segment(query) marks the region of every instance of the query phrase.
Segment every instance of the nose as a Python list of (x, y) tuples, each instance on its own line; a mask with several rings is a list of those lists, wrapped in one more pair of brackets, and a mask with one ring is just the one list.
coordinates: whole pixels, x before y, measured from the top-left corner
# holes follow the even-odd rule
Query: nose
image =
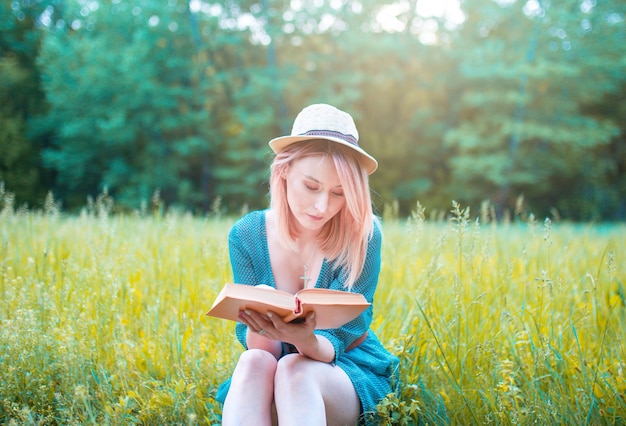
[(328, 194), (327, 194), (323, 192), (319, 194), (318, 195), (315, 201), (315, 208), (321, 213), (325, 213), (328, 207), (329, 198)]

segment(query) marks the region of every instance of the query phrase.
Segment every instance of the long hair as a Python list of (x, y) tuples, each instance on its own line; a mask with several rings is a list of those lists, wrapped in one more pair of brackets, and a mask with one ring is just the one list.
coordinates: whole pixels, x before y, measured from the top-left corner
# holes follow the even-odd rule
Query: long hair
[(343, 266), (347, 272), (345, 285), (349, 290), (361, 273), (365, 262), (368, 243), (374, 228), (374, 224), (368, 174), (364, 168), (360, 166), (357, 154), (350, 148), (322, 139), (295, 143), (276, 155), (270, 168), (270, 206), (277, 216), (278, 235), (280, 240), (290, 248), (295, 249), (295, 241), (298, 236), (293, 215), (287, 202), (285, 174), (292, 161), (308, 156), (325, 155), (332, 159), (342, 186), (346, 202), (340, 211), (323, 226), (318, 237), (318, 243), (329, 261), (335, 260), (339, 266)]

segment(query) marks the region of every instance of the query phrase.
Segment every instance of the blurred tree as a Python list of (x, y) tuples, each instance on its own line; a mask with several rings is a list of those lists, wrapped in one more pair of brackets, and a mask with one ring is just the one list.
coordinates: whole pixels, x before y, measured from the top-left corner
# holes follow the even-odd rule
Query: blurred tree
[[(623, 60), (615, 56), (623, 41), (623, 27), (611, 21), (610, 14), (624, 7), (615, 2), (601, 6), (589, 3), (585, 11), (578, 0), (555, 3), (541, 2), (503, 5), (487, 0), (476, 0), (467, 12), (467, 18), (455, 41), (455, 48), (464, 81), (464, 90), (457, 96), (460, 124), (446, 132), (445, 141), (455, 152), (451, 160), (454, 175), (453, 192), (464, 194), (464, 201), (476, 202), (479, 196), (498, 201), (501, 209), (511, 204), (511, 199), (523, 192), (531, 201), (553, 196), (552, 207), (565, 189), (559, 183), (585, 176), (585, 159), (599, 146), (607, 144), (620, 133), (615, 121), (585, 113), (584, 104), (600, 102), (608, 92), (619, 90), (625, 76), (616, 74), (615, 70), (624, 66)], [(592, 19), (596, 27), (588, 27)], [(551, 204), (540, 203), (544, 209)]]
[(579, 97), (579, 108), (582, 116), (591, 117), (596, 121), (613, 123), (620, 132), (607, 143), (597, 144), (588, 149), (579, 164), (569, 165), (571, 169), (577, 170), (578, 174), (562, 173), (560, 181), (553, 182), (552, 192), (566, 189), (567, 196), (560, 196), (553, 204), (566, 217), (588, 220), (623, 220), (626, 216), (626, 104), (624, 100), (626, 96), (626, 57), (623, 50), (626, 45), (626, 28), (623, 21), (626, 16), (626, 4), (622, 2), (595, 2), (587, 1), (581, 3), (582, 18), (579, 22), (582, 35), (576, 38), (577, 54), (585, 59), (585, 69), (580, 79), (593, 80), (593, 85), (584, 85), (585, 94)]
[(38, 132), (33, 126), (34, 117), (44, 111), (46, 107), (39, 81), (39, 75), (35, 62), (40, 50), (41, 33), (38, 28), (41, 24), (41, 20), (51, 8), (51, 1), (2, 1), (0, 5), (0, 181), (4, 181), (7, 188), (17, 194), (17, 202), (34, 205), (43, 200), (50, 175), (42, 167), (39, 152), (48, 144), (48, 134)]
[(158, 189), (166, 202), (207, 210), (217, 196), (234, 208), (245, 203), (260, 206), (259, 185), (264, 176), (263, 161), (268, 147), (259, 145), (274, 121), (274, 107), (268, 100), (276, 85), (264, 54), (263, 35), (257, 27), (242, 24), (253, 15), (235, 3), (210, 5), (199, 2), (173, 1), (164, 4), (147, 0), (139, 3), (122, 1), (84, 4), (66, 2), (64, 28), (48, 33), (40, 64), (46, 75), (45, 83), (52, 109), (47, 118), (48, 125), (58, 131), (55, 147), (44, 152), (47, 163), (59, 171), (59, 183), (68, 195), (92, 193), (105, 185), (122, 205), (135, 206)]
[[(56, 0), (43, 7), (44, 2), (27, 2), (40, 8), (32, 16), (33, 40), (45, 33), (45, 42), (38, 62), (50, 110), (39, 119), (13, 120), (18, 109), (0, 107), (0, 117), (10, 117), (0, 131), (0, 174), (16, 176), (42, 190), (41, 185), (27, 180), (28, 170), (42, 171), (37, 154), (43, 148), (45, 163), (57, 176), (55, 192), (69, 206), (83, 206), (86, 195), (100, 192), (104, 186), (123, 205), (134, 208), (158, 189), (165, 202), (203, 211), (219, 204), (231, 211), (265, 206), (268, 139), (289, 132), (294, 115), (306, 104), (327, 101), (351, 112), (358, 123), (363, 146), (380, 160), (380, 170), (371, 178), (378, 210), (397, 199), (405, 215), (417, 200), (432, 208), (448, 209), (451, 199), (476, 206), (486, 199), (500, 201), (502, 209), (521, 193), (541, 215), (553, 206), (570, 218), (623, 216), (623, 115), (624, 71), (623, 38), (624, 5), (615, 0), (600, 3), (587, 0), (568, 0), (564, 2), (476, 0), (460, 3), (466, 19), (451, 23), (446, 15), (426, 16), (418, 0), (384, 2), (253, 0), (203, 1)], [(32, 80), (32, 64), (17, 60), (16, 54), (2, 54), (0, 97), (19, 99), (29, 91), (12, 92)], [(22, 49), (19, 38), (2, 35), (3, 39), (12, 52)], [(16, 17), (25, 6), (14, 1), (1, 12)], [(31, 92), (40, 111), (47, 111), (41, 93)], [(45, 144), (47, 132), (55, 132), (54, 144)]]
[(282, 84), (270, 44), (275, 33), (270, 22), (273, 10), (263, 3), (233, 2), (222, 8), (216, 26), (202, 26), (204, 35), (202, 48), (206, 55), (214, 86), (205, 96), (209, 99), (214, 99), (214, 105), (211, 111), (214, 135), (213, 142), (216, 148), (214, 171), (216, 179), (216, 193), (229, 211), (236, 211), (243, 208), (260, 208), (266, 206), (266, 192), (267, 156), (269, 152), (266, 141), (280, 131), (278, 116), (282, 101)]
[[(157, 188), (166, 202), (191, 203), (199, 199), (193, 192), (188, 160), (194, 158), (210, 148), (198, 131), (207, 116), (203, 108), (198, 76), (200, 72), (188, 52), (193, 50), (186, 3), (171, 1), (166, 8), (149, 1), (134, 3), (120, 1), (95, 3), (65, 2), (60, 24), (48, 31), (39, 63), (43, 73), (47, 96), (52, 108), (45, 122), (57, 132), (54, 147), (44, 151), (46, 163), (58, 171), (58, 183), (63, 193), (82, 195), (97, 193), (105, 186), (123, 206), (138, 206), (141, 200), (148, 200)], [(81, 204), (81, 200), (73, 200), (73, 204)]]

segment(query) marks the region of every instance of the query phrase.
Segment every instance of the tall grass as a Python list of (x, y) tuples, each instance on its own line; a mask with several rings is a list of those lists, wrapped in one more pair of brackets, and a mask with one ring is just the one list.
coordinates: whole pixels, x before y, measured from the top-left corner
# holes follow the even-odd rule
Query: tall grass
[(450, 223), (446, 225), (428, 224), (418, 213), (409, 224), (397, 223), (387, 227), (387, 246), (379, 296), (380, 333), (392, 340), (396, 330), (404, 330), (391, 346), (402, 358), (397, 395), (391, 395), (381, 406), (381, 421), (391, 424), (481, 424), (626, 424), (626, 318), (624, 277), (626, 230), (625, 226), (555, 225), (549, 221), (499, 225), (470, 220), (469, 211), (454, 203)]
[[(379, 413), (381, 424), (624, 424), (626, 420), (626, 317), (624, 279), (626, 227), (554, 224), (549, 221), (502, 224), (472, 219), (469, 211), (454, 203), (450, 222), (427, 222), (420, 206), (410, 220), (385, 219), (383, 261), (372, 326), (386, 346), (402, 359), (395, 391), (380, 404)], [(220, 408), (213, 399), (217, 385), (229, 375), (241, 349), (234, 339), (233, 323), (203, 316), (221, 285), (231, 278), (227, 249), (227, 233), (233, 220), (215, 215), (205, 218), (156, 211), (133, 215), (111, 215), (105, 200), (98, 200), (79, 216), (61, 216), (51, 200), (43, 212), (17, 211), (6, 202), (0, 216), (0, 424), (219, 424)]]

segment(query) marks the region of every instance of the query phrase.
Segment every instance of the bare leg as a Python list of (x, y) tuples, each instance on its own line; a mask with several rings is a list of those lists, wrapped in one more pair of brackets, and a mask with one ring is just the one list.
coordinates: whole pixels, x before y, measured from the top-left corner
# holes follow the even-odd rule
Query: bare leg
[(345, 372), (339, 367), (310, 359), (298, 354), (284, 356), (278, 363), (275, 377), (274, 396), (279, 423), (287, 425), (356, 425), (360, 414), (360, 402), (351, 381)]
[(259, 349), (251, 349), (242, 353), (232, 376), (230, 388), (224, 403), (222, 419), (222, 425), (258, 425), (263, 426), (272, 424), (272, 413), (274, 389), (274, 379), (277, 363), (276, 358), (269, 352)]

